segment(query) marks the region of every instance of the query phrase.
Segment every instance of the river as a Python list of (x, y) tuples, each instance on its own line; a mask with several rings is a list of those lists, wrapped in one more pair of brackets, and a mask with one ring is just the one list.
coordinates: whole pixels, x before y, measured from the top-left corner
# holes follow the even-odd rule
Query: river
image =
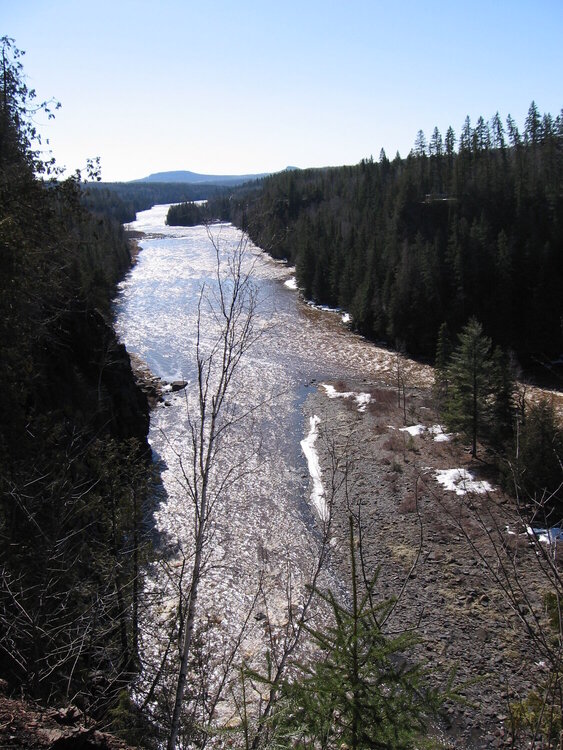
[[(250, 275), (258, 300), (253, 323), (262, 333), (243, 361), (231, 393), (234, 408), (249, 415), (231, 435), (220, 471), (238, 465), (238, 480), (216, 499), (200, 608), (206, 622), (213, 623), (215, 646), (208, 658), (218, 666), (253, 606), (259, 617), (253, 617), (241, 649), (245, 659), (253, 659), (264, 645), (264, 612), (271, 627), (287, 624), (288, 606), (296, 607), (315, 566), (323, 514), (311, 499), (311, 459), (314, 455), (314, 425), (304, 408), (306, 395), (322, 381), (377, 379), (394, 383), (397, 356), (351, 333), (338, 312), (318, 310), (304, 303), (294, 285), (293, 270), (247, 243), (245, 271)], [(117, 333), (129, 352), (138, 355), (155, 375), (166, 381), (187, 380), (186, 392), (167, 393), (165, 402), (152, 411), (149, 440), (161, 473), (163, 493), (153, 519), (162, 541), (170, 546), (172, 558), (152, 564), (144, 584), (149, 606), (143, 631), (144, 659), (150, 673), (157, 670), (171, 616), (175, 610), (179, 571), (189, 558), (194, 515), (186, 496), (182, 467), (188, 460), (187, 414), (194, 389), (198, 304), (203, 285), (212, 296), (216, 288), (217, 255), (205, 227), (165, 227), (166, 205), (141, 212), (129, 228), (142, 233), (137, 261), (121, 285), (115, 304)], [(241, 241), (241, 232), (230, 225), (216, 225), (210, 228), (223, 258)], [(430, 370), (404, 361), (403, 368), (411, 368), (409, 383), (428, 384)], [(213, 314), (203, 305), (201, 335), (211, 340), (216, 332)]]

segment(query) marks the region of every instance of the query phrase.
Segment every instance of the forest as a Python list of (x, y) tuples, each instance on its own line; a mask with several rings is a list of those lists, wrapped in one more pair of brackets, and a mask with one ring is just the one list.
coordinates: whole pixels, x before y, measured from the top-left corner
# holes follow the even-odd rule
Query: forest
[(127, 182), (111, 183), (94, 180), (81, 185), (84, 206), (93, 213), (112, 218), (121, 223), (134, 222), (137, 211), (143, 211), (157, 204), (188, 202), (209, 199), (220, 191), (220, 186), (212, 184), (198, 184), (163, 182)]
[(541, 114), (532, 101), (521, 133), (510, 115), (504, 124), (497, 112), (488, 122), (480, 116), (474, 127), (467, 116), (458, 137), (450, 125), (444, 138), (436, 127), (429, 140), (421, 130), (408, 157), (389, 160), (382, 149), (377, 163), (370, 158), (354, 166), (285, 171), (220, 194), (201, 207), (190, 202), (170, 207), (167, 223), (189, 225), (220, 220), (232, 221), (275, 258), (294, 265), (298, 285), (306, 300), (350, 312), (352, 329), (376, 342), (436, 364), (436, 399), (445, 423), (468, 436), (475, 456), (478, 439), (487, 445), (501, 474), (519, 463), (519, 482), (528, 497), (549, 497), (549, 502), (529, 508), (529, 518), (550, 516), (552, 524), (558, 524), (563, 514), (563, 491), (560, 483), (563, 434), (551, 406), (546, 402), (525, 412), (517, 403), (516, 381), (530, 379), (560, 388), (562, 383), (563, 316), (563, 115)]
[(146, 400), (135, 384), (127, 353), (112, 329), (111, 304), (116, 285), (131, 263), (129, 245), (118, 222), (92, 214), (84, 208), (81, 187), (76, 177), (60, 181), (53, 164), (42, 161), (34, 121), (51, 110), (50, 103), (38, 103), (26, 85), (19, 52), (10, 39), (3, 38), (0, 89), (0, 334), (2, 349), (0, 369), (0, 675), (10, 690), (59, 705), (70, 700), (95, 717), (105, 714), (136, 671), (137, 609), (141, 566), (150, 548), (146, 532), (146, 487), (149, 476), (148, 411)]
[[(348, 558), (350, 596), (346, 601), (315, 586), (329, 546), (328, 528), (303, 607), (292, 607), (289, 587), (284, 637), (276, 641), (271, 625), (264, 673), (238, 664), (240, 642), (236, 643), (225, 672), (238, 670), (234, 700), (240, 720), (233, 733), (218, 734), (213, 723), (223, 684), (213, 704), (207, 636), (218, 625), (195, 608), (200, 574), (196, 563), (212, 535), (207, 493), (212, 494), (216, 435), (222, 433), (221, 408), (228, 412), (228, 387), (252, 334), (252, 305), (246, 320), (245, 279), (240, 273), (219, 288), (225, 332), (209, 357), (198, 348), (200, 422), (192, 422), (194, 482), (186, 481), (195, 509), (195, 553), (180, 564), (178, 600), (161, 635), (166, 652), (141, 707), (131, 688), (140, 672), (139, 620), (145, 570), (155, 559), (151, 523), (153, 479), (148, 441), (149, 407), (134, 378), (129, 357), (112, 329), (111, 303), (118, 283), (131, 264), (130, 248), (121, 224), (155, 202), (186, 201), (169, 212), (169, 224), (230, 219), (272, 255), (295, 265), (298, 283), (306, 299), (351, 311), (355, 329), (371, 339), (390, 343), (397, 351), (436, 360), (435, 398), (448, 424), (470, 443), (474, 459), (485, 443), (500, 454), (519, 456), (519, 489), (533, 499), (549, 497), (541, 509), (562, 518), (560, 465), (563, 437), (553, 411), (546, 402), (527, 409), (517, 401), (509, 352), (526, 364), (550, 364), (562, 351), (563, 116), (541, 115), (532, 102), (522, 135), (512, 120), (465, 121), (458, 143), (452, 127), (443, 138), (436, 128), (429, 142), (421, 131), (408, 158), (365, 160), (355, 166), (281, 173), (224, 193), (215, 186), (82, 183), (80, 174), (62, 181), (54, 163), (42, 159), (35, 122), (39, 113), (50, 116), (55, 103), (37, 103), (25, 82), (20, 53), (9, 38), (2, 39), (0, 78), (0, 410), (0, 678), (11, 694), (23, 694), (46, 705), (72, 704), (142, 747), (204, 747), (219, 742), (246, 748), (416, 748), (445, 701), (459, 698), (452, 682), (443, 693), (429, 688), (424, 668), (403, 658), (418, 642), (414, 632), (385, 633), (384, 625), (394, 600), (376, 601), (377, 575), (364, 569), (360, 524), (350, 516)], [(561, 730), (561, 605), (548, 599), (553, 626), (539, 631), (553, 662), (548, 688), (553, 734)], [(304, 638), (326, 658), (286, 666)], [(317, 597), (329, 618), (316, 626), (308, 611)], [(216, 361), (223, 376), (215, 393), (208, 388)], [(162, 675), (167, 660), (183, 665), (172, 675)], [(177, 678), (176, 705), (167, 686)], [(559, 568), (556, 564), (555, 592), (561, 592)], [(247, 621), (266, 619), (250, 609)], [(202, 209), (192, 202), (204, 198), (209, 202)], [(248, 694), (259, 696), (253, 708)]]
[[(257, 245), (296, 267), (297, 282), (305, 297), (316, 303), (344, 309), (351, 314), (354, 328), (368, 338), (395, 346), (411, 355), (434, 359), (439, 328), (445, 322), (454, 335), (474, 316), (497, 345), (514, 352), (527, 369), (537, 362), (548, 364), (563, 352), (563, 115), (541, 114), (532, 101), (522, 133), (509, 115), (504, 125), (497, 112), (488, 122), (480, 116), (473, 127), (467, 116), (458, 137), (451, 126), (443, 137), (436, 127), (428, 140), (421, 130), (408, 157), (389, 160), (382, 149), (377, 163), (371, 157), (352, 167), (285, 171), (210, 200), (198, 220), (227, 219), (246, 230)], [(192, 206), (171, 208), (168, 223), (198, 223)]]

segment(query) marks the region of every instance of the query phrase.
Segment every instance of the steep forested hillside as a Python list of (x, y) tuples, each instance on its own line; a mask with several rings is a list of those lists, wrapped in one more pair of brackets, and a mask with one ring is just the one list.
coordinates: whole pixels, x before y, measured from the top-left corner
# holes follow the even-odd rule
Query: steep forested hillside
[(533, 102), (521, 134), (509, 116), (505, 127), (497, 113), (488, 124), (481, 116), (473, 128), (467, 117), (458, 139), (450, 126), (444, 139), (436, 127), (428, 143), (420, 130), (414, 148), (407, 158), (389, 160), (382, 150), (378, 163), (370, 159), (351, 167), (286, 172), (269, 177), (257, 186), (243, 188), (230, 197), (210, 202), (208, 215), (228, 218), (249, 231), (251, 238), (274, 255), (296, 265), (298, 283), (307, 298), (351, 311), (356, 329), (369, 337), (403, 347), (411, 354), (434, 356), (439, 325), (446, 320), (451, 332), (459, 331), (471, 316), (478, 318), (497, 344), (515, 350), (522, 358), (558, 356), (563, 350), (561, 322), (563, 311), (563, 116), (541, 115)]
[(0, 389), (0, 675), (11, 687), (45, 699), (71, 698), (94, 713), (105, 711), (136, 668), (136, 603), (141, 555), (143, 550), (141, 522), (146, 469), (148, 414), (146, 402), (134, 384), (129, 359), (109, 324), (110, 301), (117, 281), (130, 264), (129, 248), (119, 225), (90, 214), (83, 208), (80, 187), (74, 179), (59, 183), (49, 178), (49, 167), (40, 160), (33, 121), (46, 106), (36, 105), (23, 77), (19, 53), (6, 37), (1, 43), (0, 101)]
[(139, 182), (117, 183), (91, 182), (82, 185), (84, 205), (91, 211), (97, 214), (113, 218), (122, 223), (130, 222), (134, 220), (138, 211), (149, 209), (155, 204), (177, 203), (181, 201), (196, 201), (210, 198), (221, 192), (221, 188), (215, 184), (197, 184), (165, 182), (160, 183), (152, 182)]

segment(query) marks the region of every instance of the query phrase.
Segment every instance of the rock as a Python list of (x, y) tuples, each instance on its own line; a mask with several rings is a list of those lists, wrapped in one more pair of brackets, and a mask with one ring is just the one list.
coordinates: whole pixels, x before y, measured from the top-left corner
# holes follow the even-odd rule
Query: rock
[(55, 710), (48, 715), (53, 719), (59, 724), (69, 726), (75, 724), (84, 718), (83, 712), (77, 707), (71, 704), (67, 707)]
[(178, 380), (170, 383), (171, 389), (174, 392), (176, 392), (183, 389), (188, 385), (187, 381), (182, 380)]

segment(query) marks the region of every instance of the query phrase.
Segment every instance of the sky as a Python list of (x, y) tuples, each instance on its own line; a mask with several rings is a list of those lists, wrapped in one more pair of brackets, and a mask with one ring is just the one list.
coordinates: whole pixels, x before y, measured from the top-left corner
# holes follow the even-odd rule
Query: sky
[(423, 0), (158, 0), (0, 0), (0, 35), (13, 38), (18, 49), (26, 51), (23, 61), (27, 82), (40, 99), (56, 98), (62, 105), (54, 121), (37, 123), (58, 164), (71, 172), (85, 167), (87, 158), (100, 157), (103, 181), (128, 181), (159, 171), (186, 170), (207, 174), (243, 174), (279, 171), (290, 165), (305, 168), (358, 163), (363, 157), (378, 159), (382, 147), (389, 158), (408, 154), (420, 129), (429, 139), (436, 125), (443, 135), (450, 124), (459, 135), (466, 116), (489, 119), (498, 111), (504, 122), (509, 113), (521, 128), (532, 100), (540, 111), (557, 115), (563, 106), (563, 2), (559, 0), (474, 0), (470, 2)]

